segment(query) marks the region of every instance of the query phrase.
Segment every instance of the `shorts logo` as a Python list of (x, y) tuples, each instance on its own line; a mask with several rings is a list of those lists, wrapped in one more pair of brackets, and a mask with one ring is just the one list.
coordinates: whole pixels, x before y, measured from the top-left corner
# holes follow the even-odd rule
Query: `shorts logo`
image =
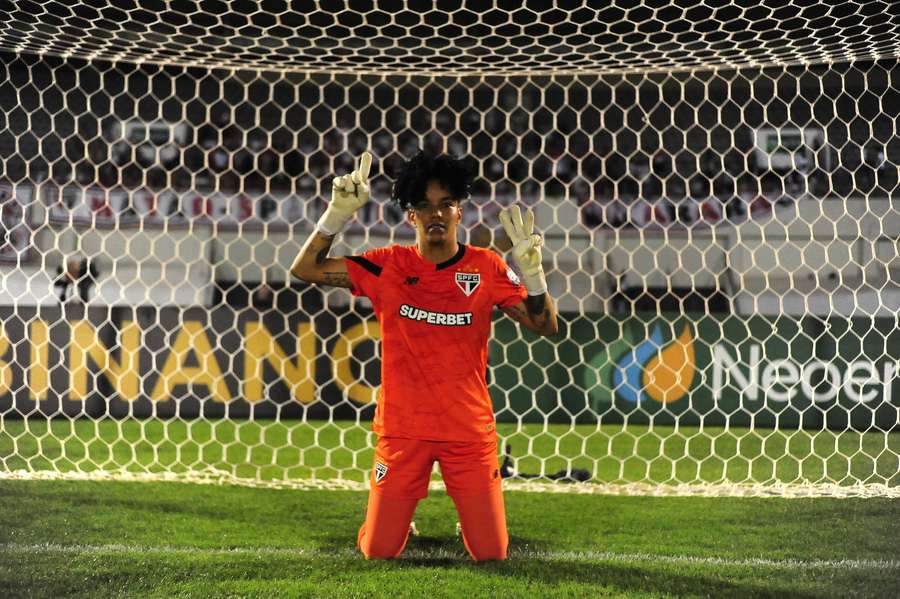
[(454, 274), (457, 284), (466, 296), (471, 296), (480, 284), (480, 274), (476, 273), (466, 273), (458, 272)]
[(375, 462), (375, 484), (379, 483), (386, 475), (388, 471), (388, 466), (380, 462)]

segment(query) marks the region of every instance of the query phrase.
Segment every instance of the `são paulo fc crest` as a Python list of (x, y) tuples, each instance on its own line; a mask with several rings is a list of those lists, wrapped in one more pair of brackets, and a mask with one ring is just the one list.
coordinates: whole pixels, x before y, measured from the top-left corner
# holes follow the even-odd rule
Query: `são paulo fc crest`
[(379, 483), (386, 475), (388, 471), (388, 467), (384, 464), (376, 461), (374, 471), (375, 469), (375, 484)]
[(480, 273), (470, 273), (458, 272), (454, 274), (457, 284), (466, 296), (471, 296), (473, 292), (477, 289), (480, 284)]

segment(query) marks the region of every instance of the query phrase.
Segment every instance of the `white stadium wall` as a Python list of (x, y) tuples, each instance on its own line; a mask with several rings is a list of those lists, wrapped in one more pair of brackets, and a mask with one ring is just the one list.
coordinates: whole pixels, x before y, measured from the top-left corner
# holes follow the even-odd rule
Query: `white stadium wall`
[[(592, 230), (579, 223), (578, 209), (571, 201), (547, 199), (536, 206), (537, 226), (546, 234), (548, 281), (562, 312), (604, 312), (616, 288), (717, 288), (733, 300), (736, 314), (827, 313), (833, 310), (851, 316), (854, 310), (881, 317), (900, 311), (900, 291), (891, 288), (900, 277), (897, 239), (900, 234), (900, 214), (891, 200), (858, 198), (845, 200), (801, 200), (788, 206), (776, 206), (772, 217), (690, 228), (649, 226), (642, 229)], [(243, 283), (252, 288), (262, 282), (284, 284), (308, 225), (295, 231), (235, 230), (198, 223), (192, 226), (160, 229), (84, 229), (80, 236), (80, 252), (96, 262), (101, 274), (90, 303), (97, 305), (209, 305), (215, 281)], [(10, 274), (0, 292), (0, 305), (33, 305), (58, 303), (52, 289), (53, 274), (64, 258), (57, 232), (42, 229), (35, 236), (35, 250), (46, 257), (42, 265), (27, 265)], [(338, 250), (349, 253), (393, 241), (389, 235), (346, 233)], [(859, 289), (856, 305), (840, 294), (840, 286)], [(412, 239), (406, 235), (394, 241), (408, 244)], [(871, 294), (883, 289), (881, 303)]]

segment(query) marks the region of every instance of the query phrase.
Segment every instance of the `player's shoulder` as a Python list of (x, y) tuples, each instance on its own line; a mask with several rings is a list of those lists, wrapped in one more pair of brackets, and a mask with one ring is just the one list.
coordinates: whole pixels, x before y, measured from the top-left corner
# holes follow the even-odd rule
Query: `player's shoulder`
[(471, 261), (487, 266), (499, 267), (505, 269), (506, 265), (502, 258), (497, 253), (491, 249), (468, 245), (466, 247), (466, 253)]
[(478, 270), (490, 274), (493, 281), (508, 281), (517, 286), (521, 284), (519, 277), (506, 262), (501, 255), (492, 249), (467, 246), (472, 252), (473, 261), (470, 264), (477, 267)]
[(382, 265), (388, 261), (404, 254), (405, 247), (398, 244), (393, 244), (372, 249), (367, 251), (362, 254), (364, 258)]

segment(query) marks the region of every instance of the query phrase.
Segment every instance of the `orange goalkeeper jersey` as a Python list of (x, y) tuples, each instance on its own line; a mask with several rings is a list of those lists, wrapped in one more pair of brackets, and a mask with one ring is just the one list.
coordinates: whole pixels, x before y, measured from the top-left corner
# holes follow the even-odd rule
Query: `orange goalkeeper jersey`
[(451, 259), (436, 265), (422, 258), (416, 246), (393, 245), (346, 258), (353, 295), (367, 296), (371, 301), (381, 328), (382, 381), (372, 431), (381, 436), (440, 441), (483, 441), (495, 438), (493, 409), (485, 378), (493, 306), (506, 307), (522, 302), (527, 294), (517, 277), (501, 258), (492, 251), (459, 244), (459, 251)]

